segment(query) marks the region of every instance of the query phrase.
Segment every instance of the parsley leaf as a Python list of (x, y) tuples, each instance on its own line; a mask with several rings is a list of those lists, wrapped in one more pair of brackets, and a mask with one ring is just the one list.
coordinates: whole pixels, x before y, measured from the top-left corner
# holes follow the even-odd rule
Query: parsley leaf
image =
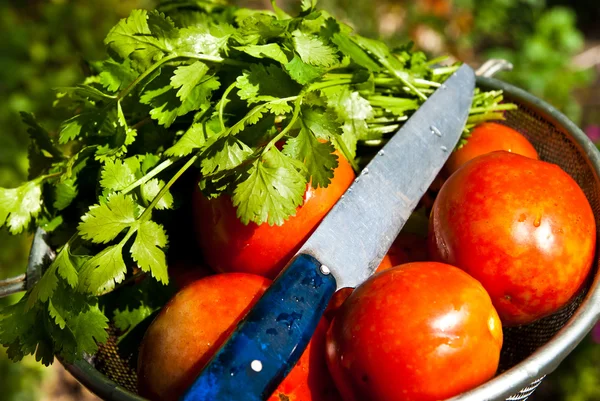
[(248, 224), (251, 220), (258, 225), (266, 222), (270, 225), (281, 225), (290, 216), (295, 216), (296, 208), (301, 205), (307, 182), (304, 174), (297, 169), (297, 165), (292, 158), (283, 154), (273, 146), (262, 158), (254, 162), (249, 170), (249, 178), (237, 185), (233, 197), (233, 203), (237, 210), (237, 215), (243, 223)]

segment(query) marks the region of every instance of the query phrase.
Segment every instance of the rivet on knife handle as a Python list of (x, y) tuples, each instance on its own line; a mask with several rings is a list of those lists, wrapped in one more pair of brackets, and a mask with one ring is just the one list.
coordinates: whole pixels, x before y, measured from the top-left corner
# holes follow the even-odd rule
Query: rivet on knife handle
[(241, 322), (234, 333), (209, 362), (195, 382), (181, 399), (183, 401), (226, 401), (242, 399), (248, 401), (261, 401), (269, 397), (281, 381), (298, 361), (313, 334), (328, 303), (336, 288), (335, 280), (326, 267), (313, 257), (305, 254), (297, 256), (277, 278)]

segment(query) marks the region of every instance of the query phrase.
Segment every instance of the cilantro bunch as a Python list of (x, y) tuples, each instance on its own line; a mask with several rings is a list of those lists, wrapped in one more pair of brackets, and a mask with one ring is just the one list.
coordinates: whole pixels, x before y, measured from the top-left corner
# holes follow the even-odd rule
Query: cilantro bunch
[[(112, 28), (105, 40), (110, 58), (90, 65), (95, 73), (76, 87), (60, 88), (54, 106), (68, 109), (73, 116), (50, 133), (29, 114), (22, 114), (30, 134), (30, 180), (18, 188), (0, 189), (0, 224), (15, 234), (40, 227), (48, 232), (57, 257), (45, 264), (42, 278), (18, 303), (0, 312), (0, 340), (15, 361), (30, 353), (47, 365), (57, 353), (68, 362), (97, 350), (97, 344), (106, 340), (109, 319), (126, 330), (161, 306), (150, 294), (168, 282), (167, 266), (168, 234), (164, 224), (191, 191), (177, 192), (177, 184), (190, 174), (207, 197), (230, 195), (243, 223), (282, 225), (301, 205), (306, 186), (327, 187), (338, 164), (336, 149), (356, 167), (387, 140), (458, 66), (443, 66), (410, 48), (389, 49), (384, 43), (353, 34), (350, 28), (315, 6), (317, 1), (303, 0), (300, 14), (293, 18), (273, 4), (273, 12), (232, 7), (215, 0), (174, 0), (161, 3), (155, 11), (136, 10)], [(481, 121), (498, 118), (513, 105), (503, 104), (501, 92), (477, 92), (466, 130)], [(135, 291), (128, 287), (142, 276), (147, 277)], [(113, 298), (126, 287), (129, 295)]]

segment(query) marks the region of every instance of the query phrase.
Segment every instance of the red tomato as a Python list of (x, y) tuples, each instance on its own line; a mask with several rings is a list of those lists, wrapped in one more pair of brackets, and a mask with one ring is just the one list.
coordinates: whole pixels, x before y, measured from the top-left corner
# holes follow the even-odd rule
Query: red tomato
[(335, 317), (327, 334), (327, 364), (344, 401), (416, 401), (445, 399), (475, 387), (493, 377), (497, 369), (502, 341), (502, 331), (500, 321), (488, 295), (477, 281), (459, 269), (448, 265), (432, 262), (418, 262), (399, 266), (374, 275), (355, 290), (348, 298)]
[(354, 171), (346, 160), (337, 152), (339, 164), (331, 182), (327, 188), (314, 189), (309, 185), (304, 196), (304, 204), (297, 209), (297, 213), (281, 226), (271, 226), (265, 223), (259, 226), (254, 223), (243, 225), (236, 215), (236, 211), (229, 196), (221, 196), (215, 199), (208, 200), (197, 191), (195, 197), (195, 205), (194, 212), (200, 245), (207, 263), (215, 270), (221, 272), (229, 272), (236, 271), (257, 274), (271, 278), (275, 277), (297, 251), (327, 213), (351, 184), (355, 177)]
[(309, 344), (301, 358), (282, 383), (267, 401), (341, 401), (341, 397), (332, 380), (328, 369), (325, 357), (325, 343), (326, 335), (329, 324), (328, 320), (322, 319), (319, 324)]
[(530, 142), (521, 134), (515, 130), (505, 125), (493, 122), (487, 122), (479, 125), (474, 128), (466, 144), (451, 155), (446, 164), (444, 169), (447, 175), (451, 175), (463, 165), (478, 156), (495, 151), (502, 150), (522, 155), (537, 160), (538, 156), (537, 152)]
[[(230, 273), (210, 276), (193, 282), (177, 293), (160, 312), (147, 331), (142, 342), (138, 362), (138, 391), (141, 396), (158, 401), (176, 401), (193, 381), (196, 376), (235, 327), (236, 323), (242, 318), (270, 285), (270, 280), (260, 276), (242, 273)], [(289, 400), (314, 401), (325, 401), (334, 400), (337, 393), (326, 368), (324, 349), (324, 339), (326, 328), (324, 321), (297, 364), (278, 388), (276, 394), (286, 395)]]
[[(342, 288), (335, 292), (326, 309), (324, 313), (324, 318), (331, 322), (345, 301), (355, 289), (347, 287), (346, 288)], [(387, 267), (384, 266), (385, 268), (381, 270), (385, 270), (393, 266)], [(383, 264), (377, 269), (380, 270)]]
[(474, 159), (450, 177), (438, 195), (430, 218), (429, 245), (432, 258), (461, 268), (481, 282), (488, 291), (504, 325), (526, 324), (556, 311), (567, 303), (579, 289), (590, 271), (595, 250), (596, 232), (593, 212), (584, 194), (575, 181), (556, 165), (503, 151), (498, 151)]
[(388, 268), (402, 264), (414, 262), (427, 261), (428, 259), (427, 241), (425, 237), (412, 233), (403, 233), (401, 232), (395, 240), (388, 252), (386, 256), (389, 260), (390, 264), (389, 267), (387, 266), (380, 265), (376, 271), (379, 272), (387, 269)]

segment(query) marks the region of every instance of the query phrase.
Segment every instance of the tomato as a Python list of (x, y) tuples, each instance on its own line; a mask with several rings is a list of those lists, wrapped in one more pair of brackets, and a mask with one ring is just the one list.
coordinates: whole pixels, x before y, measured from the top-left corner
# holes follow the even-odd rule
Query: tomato
[(590, 271), (595, 250), (596, 232), (593, 212), (584, 194), (575, 181), (556, 165), (499, 150), (477, 158), (464, 166), (448, 179), (436, 199), (430, 220), (429, 241), (430, 254), (433, 259), (460, 267), (482, 283), (490, 295), (503, 323), (508, 326), (526, 324), (552, 313), (568, 303), (581, 286)]
[(326, 319), (322, 319), (319, 324), (310, 342), (299, 361), (292, 370), (267, 401), (341, 401), (341, 397), (332, 380), (327, 367), (325, 356), (325, 345), (326, 335), (329, 323)]
[[(427, 261), (428, 259), (427, 239), (423, 236), (412, 233), (405, 233), (401, 232), (397, 237), (386, 255), (389, 259), (392, 266), (413, 262)], [(377, 270), (377, 272), (384, 270), (381, 266)]]
[(315, 189), (308, 185), (304, 197), (304, 202), (297, 210), (296, 215), (288, 219), (282, 226), (258, 225), (252, 222), (245, 226), (238, 218), (230, 197), (223, 195), (215, 199), (208, 200), (198, 192), (195, 195), (195, 203), (194, 214), (200, 245), (206, 261), (214, 270), (221, 272), (231, 272), (236, 271), (257, 274), (273, 279), (293, 256), (327, 213), (351, 184), (355, 177), (354, 171), (346, 160), (337, 152), (339, 165), (334, 172), (334, 176), (328, 187)]
[(374, 275), (357, 288), (344, 303), (332, 323), (327, 334), (327, 363), (336, 384), (345, 401), (413, 401), (445, 399), (475, 387), (493, 377), (497, 369), (502, 341), (501, 323), (488, 295), (477, 281), (459, 269), (449, 265), (432, 262), (416, 262), (399, 266)]
[[(350, 295), (354, 290), (354, 288), (346, 287), (347, 288), (342, 288), (336, 291), (332, 297), (324, 313), (324, 318), (331, 322), (345, 301)], [(391, 265), (388, 267), (382, 264), (378, 269), (385, 270), (391, 268)]]
[[(173, 297), (161, 311), (147, 331), (142, 342), (138, 362), (138, 391), (141, 396), (158, 401), (177, 401), (234, 328), (237, 323), (266, 290), (271, 282), (264, 277), (242, 273), (230, 273), (209, 276), (187, 285)], [(275, 393), (287, 396), (289, 400), (308, 401), (335, 401), (336, 393), (335, 387), (327, 371), (324, 352), (324, 339), (327, 325), (324, 320), (298, 363), (280, 385)]]
[(521, 134), (517, 131), (503, 124), (492, 122), (486, 122), (477, 126), (472, 130), (471, 135), (464, 146), (452, 153), (444, 168), (447, 175), (451, 175), (463, 165), (478, 156), (489, 153), (494, 151), (503, 150), (522, 155), (537, 160), (538, 156), (537, 152), (531, 143)]

